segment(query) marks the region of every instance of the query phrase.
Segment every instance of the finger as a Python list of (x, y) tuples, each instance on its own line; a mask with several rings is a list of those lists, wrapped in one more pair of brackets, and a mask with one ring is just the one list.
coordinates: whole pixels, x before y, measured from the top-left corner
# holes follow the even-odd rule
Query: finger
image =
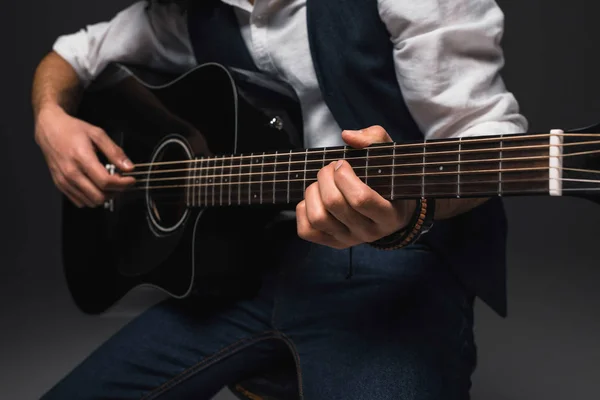
[(94, 184), (88, 177), (81, 173), (76, 178), (74, 185), (89, 199), (93, 202), (94, 207), (98, 206), (102, 204), (106, 201), (106, 195), (98, 188)]
[(378, 234), (377, 227), (373, 221), (353, 208), (336, 185), (334, 177), (334, 162), (320, 170), (317, 176), (317, 180), (323, 204), (328, 211), (338, 220), (347, 227), (351, 233), (352, 237), (361, 239), (363, 241), (367, 241)]
[(58, 189), (78, 207), (80, 208), (84, 206), (93, 207), (93, 203), (82, 193), (76, 188), (71, 185), (61, 172), (55, 171), (53, 175), (53, 179)]
[(342, 138), (349, 146), (356, 148), (362, 148), (370, 146), (371, 144), (378, 143), (392, 142), (391, 138), (385, 129), (378, 125), (356, 131), (352, 130), (344, 130), (342, 133)]
[(85, 205), (87, 205), (85, 203), (79, 196), (72, 192), (70, 188), (66, 188), (65, 190), (62, 190), (62, 193), (74, 204), (79, 208), (81, 208)]
[(86, 204), (91, 207), (95, 207), (101, 204), (105, 201), (105, 195), (78, 169), (74, 165), (69, 167), (65, 167), (62, 171), (69, 185), (73, 188), (78, 190), (88, 200)]
[(312, 228), (325, 233), (331, 236), (341, 239), (348, 239), (350, 233), (347, 227), (333, 216), (326, 208), (322, 200), (318, 183), (312, 183), (307, 189), (305, 193), (305, 204), (306, 214), (308, 222)]
[(132, 177), (123, 177), (119, 175), (111, 175), (106, 168), (101, 163), (93, 151), (87, 151), (87, 150), (78, 157), (77, 162), (83, 172), (94, 184), (98, 189), (104, 192), (111, 191), (116, 191), (123, 190), (135, 183), (135, 179)]
[(382, 197), (381, 195), (367, 185), (356, 175), (350, 164), (347, 161), (341, 160), (336, 163), (334, 171), (331, 175), (336, 187), (340, 192), (343, 197), (354, 210), (378, 224), (386, 226), (396, 226), (402, 222), (398, 220), (399, 215), (391, 202)]
[(296, 208), (297, 232), (299, 237), (307, 241), (338, 249), (343, 249), (349, 247), (348, 245), (341, 242), (331, 235), (313, 228), (308, 220), (305, 201), (301, 201)]
[(129, 171), (133, 169), (133, 164), (127, 157), (122, 149), (100, 128), (95, 127), (90, 129), (89, 136), (94, 143), (110, 161), (112, 163), (118, 168), (124, 171)]

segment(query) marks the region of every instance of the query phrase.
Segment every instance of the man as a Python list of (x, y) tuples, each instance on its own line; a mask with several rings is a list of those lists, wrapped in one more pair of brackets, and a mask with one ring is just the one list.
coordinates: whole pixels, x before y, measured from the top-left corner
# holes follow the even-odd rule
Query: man
[[(475, 358), (472, 317), (474, 294), (484, 298), (502, 314), (502, 283), (490, 265), (503, 264), (502, 209), (487, 199), (458, 199), (423, 202), (386, 200), (363, 183), (345, 161), (325, 165), (296, 208), (296, 235), (289, 235), (277, 265), (263, 273), (261, 290), (254, 297), (214, 308), (193, 301), (168, 301), (145, 312), (110, 339), (48, 393), (44, 399), (158, 399), (208, 399), (224, 387), (275, 369), (292, 355), (301, 399), (467, 399)], [(291, 84), (299, 96), (303, 112), (306, 148), (345, 144), (360, 148), (376, 142), (406, 139), (417, 132), (427, 139), (525, 132), (528, 126), (512, 94), (506, 90), (499, 75), (503, 60), (500, 44), (504, 17), (493, 0), (375, 0), (359, 2), (336, 0), (217, 0), (200, 2), (137, 2), (108, 21), (59, 38), (36, 72), (33, 91), (36, 137), (58, 187), (75, 205), (93, 207), (104, 203), (106, 190), (121, 190), (132, 184), (131, 178), (108, 175), (93, 153), (96, 147), (124, 172), (133, 168), (125, 153), (100, 129), (73, 117), (77, 96), (109, 63), (115, 61), (180, 72), (209, 61), (240, 63), (246, 50), (252, 58), (248, 65)], [(425, 235), (411, 217), (422, 213), (434, 227)], [(243, 39), (243, 50), (233, 38), (231, 28)], [(359, 126), (360, 121), (380, 121), (372, 124)], [(391, 139), (391, 128), (402, 133)], [(407, 240), (407, 232), (414, 234), (415, 240)]]

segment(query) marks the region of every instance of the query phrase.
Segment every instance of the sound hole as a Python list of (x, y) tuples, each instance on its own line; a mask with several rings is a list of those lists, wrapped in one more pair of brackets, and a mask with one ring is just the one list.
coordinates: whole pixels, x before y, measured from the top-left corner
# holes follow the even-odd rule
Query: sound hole
[(152, 226), (160, 233), (170, 233), (181, 227), (189, 212), (186, 200), (190, 163), (185, 161), (192, 160), (192, 155), (184, 141), (178, 138), (171, 138), (164, 141), (153, 154), (151, 164), (147, 178), (146, 195), (147, 212)]

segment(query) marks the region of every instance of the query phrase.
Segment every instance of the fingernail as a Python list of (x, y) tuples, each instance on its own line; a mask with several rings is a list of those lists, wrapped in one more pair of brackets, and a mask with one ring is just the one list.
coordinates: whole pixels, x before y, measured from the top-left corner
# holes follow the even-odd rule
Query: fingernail
[(343, 160), (340, 160), (336, 163), (335, 168), (334, 170), (336, 171), (342, 166), (343, 162)]
[(131, 168), (133, 166), (132, 162), (128, 159), (124, 159), (122, 163), (125, 168)]
[(358, 134), (362, 133), (362, 130), (346, 130), (347, 133), (354, 134)]

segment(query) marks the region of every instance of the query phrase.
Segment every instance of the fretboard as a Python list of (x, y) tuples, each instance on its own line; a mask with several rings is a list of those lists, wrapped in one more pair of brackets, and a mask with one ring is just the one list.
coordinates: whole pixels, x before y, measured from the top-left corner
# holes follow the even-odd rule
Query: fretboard
[(189, 206), (211, 206), (296, 203), (303, 199), (306, 188), (317, 180), (317, 174), (320, 169), (333, 162), (342, 159), (349, 163), (360, 180), (388, 200), (423, 197), (452, 198), (548, 194), (552, 190), (553, 168), (558, 166), (560, 155), (552, 151), (553, 146), (561, 151), (561, 135), (531, 134), (448, 139), (398, 144), (393, 143), (377, 144), (364, 149), (357, 149), (345, 146), (262, 153), (227, 155), (197, 159), (190, 162), (187, 178), (187, 201)]

